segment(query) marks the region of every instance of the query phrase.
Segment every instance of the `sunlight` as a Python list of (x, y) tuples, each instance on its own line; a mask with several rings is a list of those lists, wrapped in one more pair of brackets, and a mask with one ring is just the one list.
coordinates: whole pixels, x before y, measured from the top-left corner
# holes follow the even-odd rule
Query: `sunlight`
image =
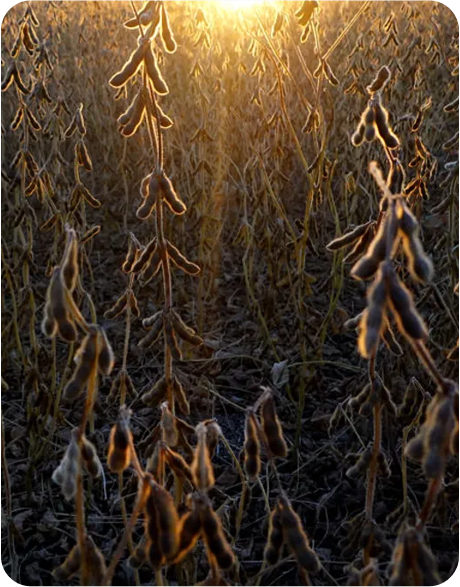
[(245, 10), (252, 9), (263, 4), (267, 4), (267, 0), (217, 0), (216, 3), (226, 10), (233, 11), (235, 12), (241, 10)]

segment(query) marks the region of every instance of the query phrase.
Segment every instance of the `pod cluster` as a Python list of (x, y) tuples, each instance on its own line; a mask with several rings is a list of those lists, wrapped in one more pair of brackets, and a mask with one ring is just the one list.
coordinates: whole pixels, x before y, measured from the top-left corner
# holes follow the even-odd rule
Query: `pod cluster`
[(422, 536), (415, 528), (409, 527), (401, 531), (394, 549), (391, 564), (391, 573), (389, 581), (389, 586), (410, 585), (420, 584), (423, 585), (439, 585), (442, 581), (437, 570), (436, 560), (430, 550), (425, 543)]
[(427, 408), (425, 420), (418, 433), (407, 445), (405, 452), (408, 457), (421, 463), (426, 478), (435, 478), (443, 475), (446, 467), (448, 456), (458, 454), (459, 439), (458, 406), (458, 390), (456, 384), (452, 381), (446, 381), (446, 390), (435, 394)]
[(105, 560), (103, 554), (95, 544), (91, 537), (87, 534), (84, 549), (84, 559), (83, 559), (80, 547), (78, 544), (74, 546), (62, 564), (53, 571), (53, 577), (58, 581), (62, 583), (67, 581), (80, 571), (82, 565), (86, 564), (88, 584), (97, 586), (102, 585), (103, 579), (107, 571)]
[(269, 531), (267, 543), (264, 553), (264, 557), (267, 564), (272, 565), (278, 561), (284, 544), (286, 544), (296, 559), (301, 568), (308, 572), (317, 572), (321, 567), (318, 557), (312, 549), (308, 537), (305, 532), (301, 521), (298, 515), (293, 509), (289, 500), (283, 495), (278, 501), (270, 515), (269, 524)]
[(253, 407), (247, 411), (245, 423), (245, 439), (243, 447), (244, 463), (244, 469), (249, 480), (253, 481), (258, 477), (261, 467), (260, 455), (261, 451), (261, 441), (271, 457), (285, 458), (287, 455), (287, 446), (284, 437), (281, 423), (277, 415), (272, 393), (269, 389), (266, 389), (263, 394), (259, 412), (260, 422), (258, 421)]

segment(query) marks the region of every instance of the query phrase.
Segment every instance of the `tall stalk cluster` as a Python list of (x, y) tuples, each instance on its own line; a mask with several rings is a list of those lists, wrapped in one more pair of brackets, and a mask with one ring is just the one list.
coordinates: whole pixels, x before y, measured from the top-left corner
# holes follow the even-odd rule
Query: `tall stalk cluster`
[(405, 447), (405, 456), (421, 462), (425, 475), (429, 481), (426, 497), (414, 527), (401, 526), (398, 542), (394, 551), (390, 585), (413, 584), (435, 585), (439, 582), (435, 561), (424, 542), (423, 533), (442, 485), (448, 456), (458, 453), (458, 389), (456, 384), (440, 373), (426, 345), (429, 335), (427, 327), (415, 306), (412, 294), (404, 282), (404, 268), (416, 283), (427, 284), (432, 280), (434, 270), (432, 262), (425, 254), (421, 243), (419, 222), (410, 209), (404, 188), (405, 174), (400, 158), (401, 142), (391, 127), (388, 110), (384, 107), (382, 93), (392, 76), (388, 67), (382, 67), (374, 80), (367, 88), (369, 99), (352, 139), (353, 146), (358, 146), (365, 142), (380, 141), (390, 167), (386, 179), (375, 161), (368, 166), (382, 194), (377, 221), (367, 222), (328, 244), (328, 250), (339, 250), (352, 244), (354, 248), (347, 256), (355, 262), (350, 274), (357, 280), (373, 281), (367, 291), (367, 308), (350, 322), (359, 329), (358, 348), (361, 356), (368, 360), (368, 383), (359, 395), (350, 401), (350, 407), (359, 409), (361, 414), (373, 416), (374, 431), (372, 445), (363, 450), (354, 466), (346, 472), (349, 477), (366, 474), (366, 497), (364, 515), (357, 520), (365, 568), (370, 564), (376, 544), (385, 542), (373, 518), (373, 508), (377, 477), (389, 471), (382, 448), (382, 412), (386, 410), (396, 416), (396, 407), (376, 368), (377, 356), (381, 341), (402, 353), (392, 328), (392, 322), (409, 343), (435, 386), (435, 392), (427, 408), (425, 420), (418, 433)]

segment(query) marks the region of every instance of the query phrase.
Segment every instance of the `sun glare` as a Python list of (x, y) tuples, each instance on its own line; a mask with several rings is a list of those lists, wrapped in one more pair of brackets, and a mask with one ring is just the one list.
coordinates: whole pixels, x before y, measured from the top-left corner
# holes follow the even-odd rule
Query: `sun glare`
[(223, 7), (224, 9), (233, 11), (246, 10), (268, 3), (267, 0), (217, 0), (217, 4)]

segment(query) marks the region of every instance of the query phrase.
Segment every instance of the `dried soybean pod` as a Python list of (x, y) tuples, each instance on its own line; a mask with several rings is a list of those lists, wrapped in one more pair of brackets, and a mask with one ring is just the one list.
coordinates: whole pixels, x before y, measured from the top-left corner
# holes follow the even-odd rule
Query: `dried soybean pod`
[(143, 112), (145, 108), (144, 92), (142, 87), (136, 94), (131, 103), (125, 112), (119, 116), (117, 120), (120, 125), (123, 126), (127, 125), (131, 120), (136, 119), (140, 122), (143, 116)]
[(7, 70), (7, 71), (3, 80), (2, 81), (1, 86), (1, 90), (2, 92), (7, 90), (11, 85), (14, 79), (14, 71), (16, 66), (14, 62), (13, 62)]
[(283, 458), (287, 456), (287, 446), (283, 436), (282, 428), (276, 412), (273, 398), (270, 394), (262, 404), (261, 411), (262, 426), (267, 442), (268, 446), (273, 456)]
[(98, 330), (92, 325), (88, 333), (83, 340), (75, 356), (75, 360), (77, 364), (76, 369), (71, 379), (67, 384), (63, 393), (63, 398), (65, 401), (72, 402), (83, 394), (86, 385), (91, 374), (97, 367), (98, 354), (99, 350), (98, 338)]
[(23, 109), (21, 105), (16, 112), (16, 113), (10, 125), (10, 129), (14, 132), (18, 127), (21, 123), (23, 119), (24, 110)]
[(165, 5), (163, 2), (161, 5), (161, 35), (164, 47), (168, 53), (173, 53), (176, 51), (177, 45), (173, 36), (170, 25)]
[(155, 502), (155, 498), (152, 492), (152, 488), (154, 485), (154, 481), (150, 479), (149, 486), (149, 492), (145, 504), (145, 518), (144, 527), (145, 525), (146, 547), (147, 557), (150, 564), (153, 568), (159, 568), (165, 560), (159, 544), (159, 528), (158, 513)]
[(99, 346), (98, 367), (100, 372), (104, 375), (109, 376), (114, 366), (115, 359), (114, 358), (114, 354), (104, 329), (101, 327), (99, 327)]
[(389, 268), (386, 274), (387, 285), (390, 305), (394, 317), (401, 332), (410, 339), (423, 340), (427, 338), (428, 334), (426, 327), (422, 319), (416, 310), (411, 293), (407, 288), (400, 280), (393, 268)]
[(164, 201), (172, 212), (177, 215), (182, 215), (187, 209), (185, 204), (180, 198), (175, 191), (171, 181), (164, 173), (159, 177), (159, 183)]
[(83, 166), (87, 171), (91, 171), (93, 167), (91, 159), (84, 141), (81, 140), (76, 143), (77, 155), (79, 164)]
[(175, 265), (186, 273), (193, 275), (198, 274), (201, 270), (199, 266), (187, 260), (185, 256), (173, 245), (167, 240), (166, 242), (168, 255)]
[[(385, 257), (387, 243), (388, 241), (387, 234), (390, 229), (393, 233), (391, 220), (386, 216), (381, 222), (377, 233), (371, 243), (368, 252), (352, 267), (351, 274), (355, 279), (364, 280), (372, 278)], [(395, 236), (391, 240), (394, 244)]]
[(61, 461), (58, 467), (53, 473), (52, 478), (54, 482), (60, 485), (62, 493), (68, 502), (69, 501), (74, 498), (77, 490), (78, 461), (80, 457), (80, 449), (78, 443), (78, 437), (79, 433), (78, 429), (74, 429), (72, 432), (71, 440)]
[(153, 174), (149, 174), (143, 178), (140, 185), (140, 194), (143, 199), (147, 198), (149, 194), (149, 183), (151, 178)]
[(388, 119), (388, 113), (386, 109), (378, 102), (374, 105), (375, 115), (375, 123), (379, 134), (382, 140), (389, 149), (394, 149), (400, 146), (399, 140), (396, 135), (392, 131)]
[(128, 251), (122, 266), (122, 271), (125, 273), (129, 273), (132, 271), (132, 267), (137, 257), (138, 253), (138, 249), (132, 236), (129, 240)]
[(116, 317), (122, 313), (125, 309), (127, 305), (128, 297), (128, 291), (126, 291), (116, 300), (115, 304), (104, 313), (104, 317), (111, 319)]
[(148, 348), (156, 342), (161, 334), (163, 330), (163, 313), (161, 310), (152, 316), (143, 320), (143, 327), (150, 327), (149, 332), (139, 341), (138, 345), (142, 348)]
[(131, 272), (136, 273), (144, 269), (148, 262), (150, 257), (153, 255), (157, 246), (157, 238), (154, 236), (144, 248), (141, 253), (133, 264), (131, 268)]
[(374, 220), (370, 225), (366, 231), (356, 243), (352, 249), (343, 259), (343, 263), (355, 263), (363, 254), (366, 250), (369, 245), (372, 241), (375, 235), (375, 227), (376, 223)]
[(171, 560), (176, 554), (178, 546), (178, 535), (177, 531), (178, 523), (178, 516), (172, 495), (165, 489), (153, 481), (150, 481), (150, 487), (151, 493), (149, 498), (153, 500), (156, 511), (156, 517), (159, 534), (156, 538), (158, 541), (161, 551), (167, 560)]
[(164, 451), (165, 459), (168, 465), (173, 471), (177, 476), (184, 478), (193, 483), (193, 479), (191, 469), (190, 467), (183, 457), (178, 453), (174, 451), (168, 446), (164, 446)]
[(89, 576), (90, 584), (97, 585), (101, 585), (104, 577), (107, 571), (105, 560), (103, 555), (99, 548), (95, 544), (93, 540), (90, 536), (86, 536), (86, 549), (87, 565), (89, 572)]
[(77, 333), (75, 325), (69, 315), (67, 308), (65, 294), (65, 287), (62, 275), (62, 269), (57, 265), (54, 269), (47, 294), (47, 317), (53, 317), (56, 322), (58, 335), (66, 342), (74, 342), (77, 338)]
[(140, 66), (145, 54), (147, 53), (147, 49), (151, 51), (149, 42), (148, 44), (141, 39), (140, 43), (136, 50), (134, 50), (130, 57), (121, 70), (113, 76), (109, 81), (110, 85), (115, 88), (119, 88), (126, 84), (132, 76), (134, 76)]
[(281, 512), (277, 503), (270, 514), (269, 523), (269, 529), (267, 543), (264, 552), (264, 559), (268, 565), (274, 565), (279, 559), (284, 541), (283, 527), (281, 521)]
[(376, 133), (375, 129), (375, 125), (371, 124), (373, 125), (367, 125), (365, 130), (364, 137), (366, 141), (367, 142), (371, 142), (375, 139)]
[(149, 43), (149, 45), (145, 52), (144, 57), (144, 65), (146, 69), (146, 72), (153, 85), (154, 91), (160, 95), (165, 95), (169, 93), (169, 89), (165, 81), (162, 76), (158, 66), (157, 60), (151, 47)]
[(201, 507), (201, 518), (203, 537), (207, 548), (215, 558), (218, 565), (221, 569), (229, 569), (233, 564), (235, 559), (232, 551), (224, 535), (220, 520), (217, 515), (212, 509), (208, 502)]
[(150, 194), (150, 192), (144, 199), (142, 203), (136, 212), (136, 216), (141, 220), (144, 220), (150, 217), (155, 207), (156, 203), (156, 198)]
[(123, 406), (120, 410), (120, 415), (118, 421), (112, 428), (110, 433), (109, 448), (107, 461), (109, 469), (114, 472), (122, 472), (130, 465), (131, 459), (131, 452), (132, 434), (129, 427), (129, 422), (130, 412)]
[(399, 222), (399, 228), (405, 236), (409, 238), (417, 234), (419, 229), (419, 225), (417, 220), (408, 207), (406, 202), (403, 198), (399, 198), (396, 205), (396, 211)]
[(170, 317), (173, 327), (176, 333), (185, 341), (195, 346), (199, 346), (203, 343), (203, 339), (190, 327), (185, 324), (179, 315), (175, 310), (171, 310)]
[(80, 184), (79, 187), (81, 193), (86, 201), (91, 207), (96, 209), (101, 207), (101, 203), (97, 198), (93, 196), (89, 190), (82, 184)]
[(403, 238), (403, 248), (408, 260), (408, 268), (412, 278), (416, 281), (424, 284), (429, 283), (432, 279), (434, 271), (433, 265), (429, 257), (425, 253), (421, 242), (416, 232), (409, 237)]
[(255, 480), (259, 476), (261, 464), (260, 461), (260, 446), (258, 437), (257, 426), (255, 419), (255, 415), (251, 412), (247, 412), (246, 416), (245, 425), (244, 458), (244, 466), (246, 474), (251, 481)]
[(177, 403), (177, 406), (182, 414), (186, 415), (190, 415), (190, 406), (188, 401), (184, 390), (182, 385), (179, 380), (175, 377), (173, 377), (173, 381), (172, 383), (174, 396)]
[(326, 248), (331, 251), (339, 250), (345, 247), (354, 243), (366, 232), (373, 221), (369, 221), (356, 227), (351, 231), (341, 236), (336, 238), (327, 245)]
[(86, 133), (86, 128), (84, 120), (83, 111), (83, 105), (84, 104), (80, 103), (76, 113), (76, 117), (75, 119), (77, 127), (78, 130), (81, 135), (85, 135)]
[(167, 115), (164, 113), (159, 104), (157, 104), (157, 112), (161, 128), (165, 129), (170, 128), (174, 124), (172, 119)]
[(383, 272), (380, 270), (375, 280), (369, 289), (367, 297), (368, 299), (368, 306), (364, 312), (360, 325), (360, 332), (358, 340), (358, 345), (360, 353), (364, 358), (369, 358), (375, 355), (378, 347), (384, 319), (386, 296), (386, 284), (383, 276)]
[(35, 131), (40, 131), (42, 128), (40, 124), (33, 114), (30, 110), (26, 108), (26, 115), (32, 129), (37, 130)]
[(161, 408), (161, 423), (165, 437), (166, 442), (171, 446), (176, 446), (178, 441), (178, 433), (177, 428), (175, 423), (175, 419), (169, 408), (168, 401), (162, 403)]
[(182, 516), (179, 522), (179, 527), (178, 531), (179, 539), (178, 551), (174, 563), (180, 562), (195, 546), (200, 536), (201, 528), (201, 517), (197, 508), (193, 507), (193, 509)]
[(384, 66), (381, 67), (372, 83), (366, 88), (368, 93), (372, 94), (376, 92), (381, 91), (387, 84), (391, 77), (391, 73), (388, 67)]
[(164, 332), (165, 340), (167, 344), (172, 356), (174, 360), (179, 361), (182, 359), (182, 356), (172, 324), (168, 316), (163, 315)]
[(308, 538), (303, 528), (299, 517), (294, 511), (290, 503), (286, 498), (282, 498), (280, 518), (286, 541), (301, 567), (310, 572), (315, 572), (319, 570), (321, 565), (317, 556), (310, 547)]
[(142, 402), (150, 407), (155, 407), (163, 401), (166, 396), (168, 389), (166, 379), (162, 376), (149, 391), (143, 394), (141, 398)]
[(95, 446), (83, 435), (81, 438), (81, 454), (83, 461), (85, 467), (89, 473), (93, 478), (97, 478), (101, 476), (102, 472), (102, 465), (98, 456)]
[(121, 133), (124, 137), (128, 138), (134, 135), (138, 129), (144, 117), (145, 113), (145, 108), (144, 108), (134, 113), (133, 112), (133, 116), (130, 121), (120, 128)]
[(80, 570), (81, 562), (81, 552), (78, 544), (76, 544), (67, 556), (64, 562), (60, 566), (53, 570), (53, 576), (57, 581), (62, 582), (66, 581), (72, 577), (76, 573)]
[(197, 446), (195, 448), (193, 461), (191, 466), (194, 483), (198, 490), (202, 491), (206, 491), (210, 489), (214, 486), (215, 481), (213, 469), (210, 458), (208, 446), (206, 441), (207, 431), (206, 425), (203, 423), (199, 423), (196, 428), (196, 433), (198, 440)]
[(96, 235), (100, 233), (101, 229), (101, 225), (95, 225), (85, 232), (83, 236), (82, 236), (80, 240), (80, 244), (82, 245), (88, 242), (93, 239)]
[(352, 136), (351, 141), (353, 145), (353, 146), (358, 147), (362, 144), (364, 140), (365, 126), (363, 123), (360, 123), (357, 129)]

